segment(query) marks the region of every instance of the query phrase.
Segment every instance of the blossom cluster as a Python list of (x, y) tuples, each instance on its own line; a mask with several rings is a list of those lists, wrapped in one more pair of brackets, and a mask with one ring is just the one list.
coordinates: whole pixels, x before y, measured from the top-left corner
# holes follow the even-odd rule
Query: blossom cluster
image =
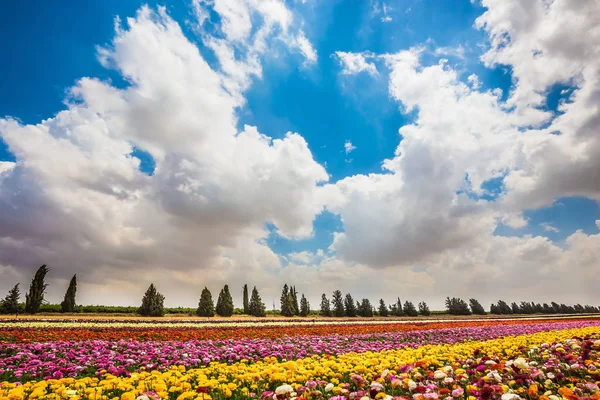
[(0, 344), (0, 380), (14, 381), (23, 379), (97, 376), (103, 369), (116, 376), (124, 376), (143, 368), (164, 371), (173, 366), (183, 366), (187, 368), (196, 368), (215, 361), (231, 363), (242, 360), (254, 362), (274, 357), (280, 360), (293, 360), (307, 358), (313, 355), (339, 355), (347, 353), (360, 353), (407, 348), (414, 348), (428, 344), (453, 344), (468, 341), (482, 341), (505, 336), (514, 336), (538, 332), (596, 326), (600, 327), (600, 320), (581, 321), (470, 327), (403, 332), (393, 332), (345, 335), (311, 336), (290, 336), (272, 339), (246, 339), (207, 341), (152, 341), (124, 340), (114, 341), (92, 340), (80, 342), (64, 341), (38, 343)]

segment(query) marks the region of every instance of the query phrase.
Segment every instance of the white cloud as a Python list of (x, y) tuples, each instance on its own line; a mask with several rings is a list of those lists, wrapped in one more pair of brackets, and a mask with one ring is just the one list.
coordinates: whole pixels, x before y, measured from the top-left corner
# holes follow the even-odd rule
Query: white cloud
[(343, 68), (342, 70), (342, 74), (350, 75), (354, 75), (364, 71), (372, 75), (377, 75), (377, 69), (374, 63), (370, 62), (367, 62), (366, 58), (368, 55), (356, 53), (337, 51), (335, 52), (335, 56), (338, 60)]
[(381, 22), (385, 23), (390, 22), (393, 20), (392, 17), (388, 16), (384, 16), (386, 17), (381, 17)]
[(350, 140), (347, 140), (344, 145), (344, 149), (346, 154), (350, 154), (352, 151), (356, 149), (356, 145), (355, 147)]
[[(104, 62), (118, 70), (131, 85), (121, 90), (95, 79), (83, 78), (72, 88), (67, 109), (36, 125), (24, 125), (12, 119), (0, 119), (0, 134), (18, 160), (16, 165), (4, 164), (0, 180), (0, 264), (17, 272), (23, 284), (37, 266), (45, 262), (53, 268), (51, 276), (59, 281), (76, 272), (83, 282), (96, 282), (95, 294), (81, 299), (96, 303), (107, 301), (101, 294), (111, 292), (110, 285), (130, 279), (133, 284), (116, 285), (123, 292), (115, 298), (132, 297), (126, 290), (135, 283), (136, 291), (141, 291), (155, 276), (169, 294), (183, 280), (205, 279), (208, 274), (215, 283), (225, 277), (263, 267), (280, 268), (279, 259), (262, 241), (268, 234), (263, 225), (271, 222), (284, 237), (311, 237), (313, 217), (322, 210), (318, 184), (329, 179), (326, 170), (314, 160), (306, 142), (300, 135), (290, 132), (280, 139), (273, 140), (249, 125), (238, 132), (236, 110), (244, 100), (240, 91), (228, 90), (227, 79), (243, 81), (224, 65), (223, 72), (212, 70), (199, 52), (162, 8), (155, 12), (145, 6), (118, 31), (110, 47), (99, 51)], [(139, 171), (139, 160), (130, 155), (133, 145), (150, 153), (156, 162), (155, 174), (150, 177)]]
[(561, 231), (560, 230), (549, 223), (546, 222), (539, 225), (546, 231), (549, 232), (557, 233)]
[(446, 56), (455, 57), (461, 59), (465, 59), (465, 50), (463, 46), (459, 45), (455, 47), (438, 47), (433, 50), (433, 54), (437, 56)]

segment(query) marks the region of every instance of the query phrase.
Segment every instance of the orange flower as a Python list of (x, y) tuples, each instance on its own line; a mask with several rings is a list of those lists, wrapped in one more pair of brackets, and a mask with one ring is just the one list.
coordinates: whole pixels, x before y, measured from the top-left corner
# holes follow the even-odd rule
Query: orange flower
[(537, 384), (534, 384), (530, 385), (527, 391), (528, 396), (533, 399), (537, 398), (539, 397), (538, 390), (538, 386)]

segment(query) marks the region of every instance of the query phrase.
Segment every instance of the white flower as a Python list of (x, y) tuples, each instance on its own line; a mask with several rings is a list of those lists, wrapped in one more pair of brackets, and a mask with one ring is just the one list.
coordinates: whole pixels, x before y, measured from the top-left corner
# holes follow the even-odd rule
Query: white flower
[(446, 377), (444, 380), (445, 383), (449, 384), (455, 381), (454, 380), (454, 379), (450, 377)]
[(334, 384), (332, 383), (328, 383), (325, 387), (325, 391), (328, 392), (332, 391), (334, 387)]
[(416, 382), (412, 381), (414, 380), (409, 380), (408, 383), (408, 387), (410, 391), (414, 390), (417, 386)]
[(522, 399), (517, 394), (511, 393), (506, 393), (501, 396), (501, 400), (517, 400)]
[(554, 395), (550, 395), (547, 397), (551, 400), (560, 400), (560, 398), (558, 396)]
[(389, 374), (389, 369), (385, 369), (381, 374), (381, 378), (386, 378)]
[(515, 360), (514, 359), (513, 365), (520, 369), (527, 369), (529, 365), (525, 359), (521, 357), (520, 357)]
[(66, 395), (70, 397), (73, 396), (77, 395), (77, 391), (75, 390), (67, 390), (66, 393)]
[(502, 378), (498, 373), (494, 371), (487, 374), (487, 377), (491, 379), (493, 379), (497, 382), (502, 382)]
[(485, 363), (485, 365), (495, 365), (496, 363), (495, 361), (491, 360), (487, 360)]
[(144, 395), (141, 395), (137, 397), (136, 400), (150, 400), (148, 396)]
[(555, 376), (552, 372), (548, 372), (550, 373), (547, 373), (547, 377), (550, 379), (554, 379), (555, 377)]
[(284, 395), (292, 392), (293, 391), (293, 387), (291, 385), (285, 384), (286, 385), (282, 385), (276, 388), (275, 393), (278, 395)]
[(436, 371), (434, 374), (434, 379), (440, 380), (446, 378), (447, 375), (442, 371)]
[(369, 396), (364, 396), (359, 399), (361, 400), (371, 400)]
[(445, 366), (442, 370), (446, 373), (448, 374), (452, 372), (453, 370), (452, 366)]

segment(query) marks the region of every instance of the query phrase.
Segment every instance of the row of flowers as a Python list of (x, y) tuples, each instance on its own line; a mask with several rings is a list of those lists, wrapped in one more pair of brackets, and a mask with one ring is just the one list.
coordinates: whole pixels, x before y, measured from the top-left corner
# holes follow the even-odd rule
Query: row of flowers
[[(302, 324), (384, 324), (424, 322), (431, 323), (442, 321), (455, 321), (456, 317), (445, 315), (426, 317), (391, 317), (384, 319), (363, 318), (359, 317), (351, 318), (322, 319), (310, 318), (273, 318), (249, 319), (229, 318), (225, 319), (205, 318), (171, 318), (167, 319), (153, 318), (60, 318), (36, 318), (4, 316), (0, 316), (0, 326), (7, 324), (6, 326), (30, 324), (30, 326), (53, 324), (60, 327), (87, 327), (107, 324), (119, 326), (127, 325), (150, 326), (218, 326), (237, 326), (250, 325), (283, 326)], [(525, 320), (533, 321), (549, 319), (544, 315), (536, 315), (532, 316), (489, 316), (483, 318), (487, 321)], [(554, 315), (551, 319), (581, 319), (582, 315)], [(460, 322), (481, 321), (482, 316), (475, 318), (460, 318)], [(600, 318), (600, 316), (590, 315), (584, 318)]]
[(315, 356), (295, 361), (286, 361), (269, 358), (255, 363), (239, 362), (232, 364), (214, 362), (200, 368), (173, 367), (166, 371), (142, 371), (126, 377), (118, 377), (106, 372), (100, 377), (50, 379), (37, 382), (12, 383), (4, 382), (0, 385), (0, 398), (9, 400), (48, 398), (77, 400), (82, 398), (91, 399), (151, 400), (166, 399), (178, 400), (191, 399), (257, 398), (263, 400), (325, 399), (334, 400), (357, 399), (363, 400), (376, 399), (423, 400), (429, 399), (462, 400), (539, 400), (599, 400), (598, 384), (600, 363), (598, 355), (600, 344), (598, 327), (586, 327), (500, 338), (481, 342), (468, 342), (450, 345), (444, 344), (362, 353), (350, 353), (338, 356)]
[(97, 375), (103, 369), (116, 376), (125, 376), (142, 368), (162, 370), (181, 365), (187, 368), (195, 368), (215, 361), (231, 363), (242, 360), (253, 362), (272, 357), (282, 360), (292, 360), (305, 358), (315, 355), (338, 355), (346, 353), (360, 353), (407, 348), (414, 348), (428, 344), (453, 344), (468, 341), (482, 341), (505, 336), (513, 336), (560, 329), (570, 329), (594, 326), (600, 327), (600, 321), (578, 321), (572, 322), (521, 324), (401, 332), (376, 333), (353, 335), (303, 336), (292, 336), (274, 339), (246, 339), (210, 341), (151, 341), (141, 342), (136, 340), (68, 342), (64, 341), (54, 342), (0, 345), (0, 380), (43, 379)]
[[(109, 324), (79, 324), (75, 322), (71, 324), (35, 323), (8, 323), (0, 324), (0, 343), (26, 343), (67, 340), (83, 341), (88, 340), (98, 340), (115, 341), (123, 339), (152, 340), (156, 341), (217, 340), (251, 338), (273, 338), (298, 335), (305, 336), (324, 336), (338, 333), (345, 335), (368, 333), (399, 332), (468, 327), (498, 326), (498, 322), (487, 320), (473, 320), (461, 321), (451, 321), (408, 323), (402, 323), (390, 321), (385, 323), (377, 322), (367, 324), (335, 323), (307, 325), (295, 324), (272, 326), (259, 325), (255, 326), (239, 325), (234, 326), (202, 327), (191, 327), (179, 325), (165, 326), (145, 326), (115, 323)], [(521, 319), (502, 321), (501, 325), (528, 324), (532, 321)], [(600, 321), (600, 319), (579, 318), (568, 321)], [(563, 321), (555, 318), (542, 320), (549, 323)]]

